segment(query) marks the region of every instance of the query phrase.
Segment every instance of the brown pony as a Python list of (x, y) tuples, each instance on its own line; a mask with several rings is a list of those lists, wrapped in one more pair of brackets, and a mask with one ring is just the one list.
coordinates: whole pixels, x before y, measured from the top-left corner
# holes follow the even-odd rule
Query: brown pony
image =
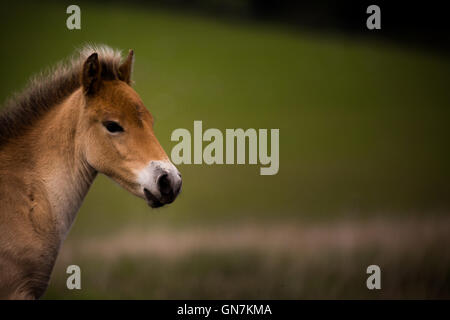
[(37, 77), (25, 91), (7, 102), (6, 108), (0, 116), (0, 298), (17, 299), (38, 299), (45, 291), (60, 247), (91, 184), (99, 171), (110, 177), (131, 193), (146, 200), (151, 207), (159, 207), (174, 201), (181, 189), (181, 175), (171, 162), (153, 133), (153, 118), (136, 92), (130, 87), (133, 62), (133, 50), (123, 62), (120, 53), (105, 46), (82, 48), (79, 56), (66, 64), (59, 64), (49, 75)]

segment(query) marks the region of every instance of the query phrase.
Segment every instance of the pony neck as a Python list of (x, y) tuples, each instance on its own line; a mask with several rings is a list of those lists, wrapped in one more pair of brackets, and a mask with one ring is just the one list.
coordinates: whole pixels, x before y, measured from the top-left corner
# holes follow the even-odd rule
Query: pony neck
[(52, 209), (52, 214), (55, 219), (60, 234), (65, 237), (83, 200), (95, 178), (97, 171), (89, 165), (84, 156), (83, 146), (80, 140), (78, 127), (84, 106), (84, 96), (79, 88), (62, 103), (54, 108), (42, 120), (38, 127), (38, 135), (36, 139), (36, 143), (32, 148), (38, 152), (34, 157), (36, 162), (35, 170), (42, 179), (47, 193), (47, 197)]

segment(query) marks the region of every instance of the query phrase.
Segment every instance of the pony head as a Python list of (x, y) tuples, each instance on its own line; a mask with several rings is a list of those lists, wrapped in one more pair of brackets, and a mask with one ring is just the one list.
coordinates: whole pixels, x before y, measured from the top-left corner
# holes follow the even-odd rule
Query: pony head
[(169, 159), (156, 137), (153, 130), (153, 118), (136, 92), (130, 85), (134, 56), (131, 49), (126, 59), (119, 64), (111, 66), (114, 62), (103, 58), (99, 60), (99, 53), (93, 52), (85, 59), (82, 65), (80, 79), (84, 105), (79, 125), (82, 137), (80, 147), (88, 164), (98, 171), (108, 176), (132, 193), (146, 200), (150, 206), (154, 208), (173, 202), (181, 190), (182, 180), (179, 172)]

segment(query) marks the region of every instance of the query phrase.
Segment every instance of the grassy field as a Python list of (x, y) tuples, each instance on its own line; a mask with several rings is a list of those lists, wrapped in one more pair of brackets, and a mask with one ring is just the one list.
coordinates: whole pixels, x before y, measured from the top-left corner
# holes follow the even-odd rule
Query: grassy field
[[(449, 275), (450, 257), (446, 245), (450, 239), (448, 219), (429, 220), (391, 221), (373, 219), (365, 222), (346, 221), (330, 225), (278, 224), (262, 225), (249, 224), (204, 228), (186, 228), (174, 230), (165, 228), (135, 228), (123, 230), (118, 234), (107, 237), (94, 236), (67, 242), (60, 257), (53, 282), (47, 294), (46, 298), (108, 298), (112, 299), (135, 298), (170, 299), (196, 298), (207, 299), (314, 299), (369, 298), (373, 299), (404, 298), (414, 299), (435, 298), (450, 298), (450, 279)], [(67, 275), (62, 271), (75, 261), (82, 268), (82, 291), (67, 291), (66, 286)], [(382, 271), (382, 291), (371, 291), (366, 288), (366, 267), (372, 264), (378, 264)]]
[[(156, 119), (156, 134), (168, 154), (175, 143), (170, 141), (170, 133), (177, 128), (193, 129), (193, 120), (203, 120), (203, 128), (280, 128), (280, 170), (276, 176), (259, 176), (259, 166), (229, 165), (225, 166), (179, 165), (183, 178), (183, 192), (174, 204), (152, 211), (143, 201), (132, 196), (102, 175), (96, 180), (81, 209), (56, 266), (47, 298), (239, 298), (449, 297), (450, 262), (442, 241), (448, 241), (450, 198), (450, 154), (448, 146), (450, 109), (450, 58), (442, 54), (398, 46), (394, 43), (357, 39), (339, 35), (294, 31), (278, 26), (253, 23), (218, 21), (213, 18), (147, 7), (81, 3), (83, 29), (69, 32), (65, 25), (67, 3), (15, 3), (0, 13), (2, 44), (0, 59), (3, 77), (0, 100), (23, 87), (31, 75), (70, 55), (84, 43), (103, 43), (126, 50), (133, 47), (136, 55), (134, 79), (136, 89)], [(393, 272), (386, 274), (387, 288), (376, 294), (365, 289), (365, 268), (372, 263), (381, 264)], [(80, 264), (83, 274), (83, 291), (71, 292), (65, 288), (65, 269), (68, 264)], [(215, 228), (234, 244), (217, 250), (214, 245), (183, 247), (194, 233), (205, 243), (214, 244)], [(297, 226), (267, 255), (265, 251), (265, 232), (276, 238), (276, 232), (283, 233), (285, 226)], [(340, 224), (346, 224), (346, 233), (360, 235), (354, 246), (339, 246)], [(428, 241), (418, 248), (416, 233), (426, 228)], [(406, 234), (399, 246), (383, 237), (396, 237), (396, 229)], [(318, 229), (312, 244), (301, 237)], [(176, 250), (178, 244), (184, 254), (172, 256), (164, 250)], [(367, 241), (361, 230), (374, 233)], [(152, 248), (153, 240), (158, 241), (163, 248)], [(390, 230), (385, 236), (379, 224)], [(316, 241), (323, 243), (312, 253)]]

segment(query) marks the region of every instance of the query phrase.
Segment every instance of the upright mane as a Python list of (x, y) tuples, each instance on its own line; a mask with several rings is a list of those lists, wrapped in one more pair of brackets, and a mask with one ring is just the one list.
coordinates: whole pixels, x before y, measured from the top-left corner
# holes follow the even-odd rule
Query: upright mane
[(5, 102), (0, 112), (0, 148), (13, 138), (22, 134), (36, 122), (40, 118), (54, 106), (61, 102), (81, 86), (81, 69), (85, 60), (93, 53), (97, 52), (102, 70), (102, 79), (111, 80), (118, 79), (118, 72), (122, 57), (121, 52), (104, 45), (88, 45), (83, 47), (71, 58), (58, 64), (47, 71), (33, 77), (23, 91), (15, 95)]

